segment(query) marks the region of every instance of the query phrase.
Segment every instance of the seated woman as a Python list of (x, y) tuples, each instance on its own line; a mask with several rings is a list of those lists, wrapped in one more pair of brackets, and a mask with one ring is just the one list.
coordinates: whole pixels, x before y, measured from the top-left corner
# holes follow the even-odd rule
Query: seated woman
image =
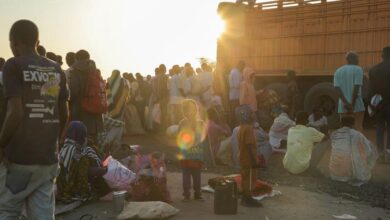
[(230, 136), (231, 132), (230, 127), (225, 123), (220, 120), (220, 117), (218, 113), (215, 108), (211, 108), (207, 111), (209, 120), (208, 123), (208, 127), (207, 129), (208, 133), (208, 137), (209, 143), (211, 147), (212, 152), (212, 156), (213, 156), (215, 160), (218, 154), (221, 142), (223, 140)]
[(286, 143), (289, 129), (294, 126), (295, 126), (295, 122), (289, 118), (289, 117), (285, 110), (284, 111), (282, 107), (275, 110), (279, 115), (275, 118), (273, 123), (270, 129), (269, 136), (270, 145), (271, 145), (274, 151), (279, 151), (284, 152), (284, 150), (279, 149), (281, 148), (285, 148)]
[(267, 166), (267, 162), (268, 162), (271, 156), (273, 151), (271, 146), (269, 142), (269, 136), (267, 132), (260, 126), (258, 122), (257, 122), (255, 123), (254, 124), (254, 130), (256, 139), (257, 151), (257, 155), (261, 162), (262, 166)]
[(354, 129), (355, 119), (351, 116), (345, 116), (341, 119), (342, 127), (331, 134), (332, 150), (329, 165), (330, 176), (333, 180), (345, 182), (350, 182), (359, 185), (368, 182), (371, 177), (371, 171), (375, 165), (378, 155), (375, 146), (360, 132)]
[(109, 192), (109, 190), (102, 176), (106, 173), (107, 169), (102, 166), (102, 156), (98, 153), (96, 148), (92, 145), (87, 145), (87, 130), (85, 125), (81, 122), (77, 121), (72, 121), (69, 125), (66, 135), (66, 138), (63, 146), (60, 151), (60, 173), (57, 180), (58, 198), (65, 202), (70, 202), (73, 200), (78, 200), (85, 201), (94, 197), (99, 197)]

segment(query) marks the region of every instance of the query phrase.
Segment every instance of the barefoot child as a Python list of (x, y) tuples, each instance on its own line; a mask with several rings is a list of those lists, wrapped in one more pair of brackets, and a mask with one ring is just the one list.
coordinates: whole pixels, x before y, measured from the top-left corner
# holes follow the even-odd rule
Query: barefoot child
[(191, 177), (192, 177), (194, 192), (194, 200), (202, 200), (201, 191), (201, 169), (203, 165), (203, 158), (202, 143), (204, 142), (206, 134), (206, 125), (202, 120), (198, 119), (198, 107), (195, 101), (188, 99), (183, 101), (182, 106), (183, 114), (185, 118), (180, 122), (179, 127), (180, 129), (178, 137), (178, 142), (180, 149), (182, 158), (181, 159), (181, 163), (183, 179), (183, 191), (184, 201), (187, 201), (191, 199), (191, 195), (190, 191), (191, 185)]

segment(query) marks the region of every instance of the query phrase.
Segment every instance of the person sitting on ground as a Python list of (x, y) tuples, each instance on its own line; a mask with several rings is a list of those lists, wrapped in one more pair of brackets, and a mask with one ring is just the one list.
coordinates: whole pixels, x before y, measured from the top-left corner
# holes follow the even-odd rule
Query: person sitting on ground
[(279, 114), (274, 120), (269, 133), (270, 143), (274, 151), (279, 151), (280, 148), (285, 148), (288, 134), (288, 130), (292, 127), (295, 126), (295, 122), (289, 118), (289, 116), (283, 108), (284, 107), (280, 107), (274, 110), (277, 112), (275, 113)]
[(230, 136), (231, 132), (230, 128), (227, 124), (222, 121), (216, 109), (212, 108), (207, 111), (209, 121), (208, 122), (208, 128), (207, 130), (208, 134), (208, 138), (210, 146), (211, 146), (212, 152), (214, 159), (216, 159), (219, 151), (220, 145), (222, 140), (229, 136)]
[(103, 157), (102, 153), (98, 153), (98, 149), (91, 145), (87, 144), (87, 128), (81, 121), (71, 121), (68, 127), (64, 144), (59, 153), (60, 165), (60, 173), (57, 180), (58, 194), (58, 198), (65, 202), (70, 202), (74, 200), (79, 200), (84, 201), (93, 198), (98, 198), (106, 194), (109, 190), (102, 176), (107, 172), (107, 168), (103, 167), (102, 162)]
[(354, 184), (362, 184), (368, 182), (371, 177), (371, 171), (375, 165), (378, 156), (376, 147), (360, 132), (354, 128), (355, 120), (352, 116), (345, 116), (341, 119), (342, 127), (331, 134), (332, 150), (329, 165), (330, 176), (333, 180), (345, 182), (349, 181)]
[(309, 122), (307, 126), (315, 128), (323, 133), (325, 133), (326, 134), (328, 130), (328, 123), (327, 118), (324, 114), (323, 109), (319, 107), (315, 107), (317, 108), (314, 108), (313, 112), (309, 117)]
[(289, 129), (288, 133), (287, 144), (287, 151), (283, 160), (284, 168), (288, 171), (293, 174), (299, 174), (304, 172), (310, 168), (315, 171), (316, 167), (324, 152), (325, 144), (315, 146), (315, 143), (321, 142), (325, 136), (324, 134), (318, 131), (314, 128), (306, 126), (308, 122), (308, 114), (305, 112), (297, 112), (297, 125)]
[(269, 142), (269, 136), (267, 132), (262, 128), (258, 122), (255, 122), (254, 124), (254, 128), (257, 146), (257, 155), (260, 159), (260, 162), (263, 167), (266, 167), (267, 163), (269, 160), (272, 154), (272, 148)]
[(261, 203), (258, 202), (252, 198), (253, 189), (256, 183), (257, 178), (256, 169), (259, 163), (257, 156), (256, 144), (256, 140), (255, 133), (253, 127), (255, 116), (250, 105), (242, 105), (237, 108), (236, 113), (238, 117), (240, 122), (239, 131), (237, 135), (238, 139), (239, 149), (239, 157), (242, 181), (242, 185), (243, 193), (241, 204), (248, 207), (262, 207)]
[(204, 121), (198, 119), (198, 106), (194, 100), (187, 99), (182, 102), (182, 108), (183, 114), (185, 118), (180, 122), (179, 127), (178, 141), (181, 152), (182, 158), (180, 162), (181, 163), (183, 179), (183, 191), (184, 201), (190, 200), (191, 196), (190, 192), (191, 184), (191, 176), (193, 181), (194, 195), (194, 200), (202, 200), (201, 191), (201, 171), (203, 164), (203, 150), (206, 137), (205, 136), (205, 132), (206, 126)]

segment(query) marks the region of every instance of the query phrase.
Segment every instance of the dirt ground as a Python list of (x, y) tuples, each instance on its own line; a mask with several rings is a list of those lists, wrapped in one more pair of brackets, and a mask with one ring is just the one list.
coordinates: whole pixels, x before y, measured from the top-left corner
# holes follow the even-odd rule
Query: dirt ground
[[(177, 150), (174, 146), (174, 140), (167, 140), (161, 136), (141, 136), (128, 138), (126, 142), (130, 144), (138, 144), (143, 146), (145, 152), (160, 151), (167, 153), (169, 170), (168, 179), (168, 186), (174, 201), (173, 206), (180, 209), (180, 213), (171, 219), (242, 219), (271, 220), (276, 219), (297, 220), (316, 219), (320, 220), (335, 219), (333, 215), (349, 214), (365, 220), (379, 220), (390, 219), (390, 196), (390, 164), (378, 164), (374, 171), (372, 182), (365, 188), (355, 188), (348, 185), (337, 185), (325, 177), (297, 176), (289, 174), (282, 168), (281, 161), (282, 155), (273, 155), (271, 162), (267, 168), (259, 171), (260, 178), (273, 184), (274, 189), (281, 191), (283, 195), (263, 200), (263, 208), (246, 208), (239, 206), (238, 215), (228, 216), (218, 216), (213, 213), (213, 194), (204, 194), (205, 202), (181, 202), (182, 197), (181, 176), (176, 165), (176, 156)], [(58, 220), (71, 220), (78, 219), (85, 214), (90, 214), (96, 219), (116, 219), (112, 209), (112, 202), (90, 202), (73, 211), (57, 217)], [(202, 183), (207, 185), (207, 180), (222, 174), (231, 174), (235, 172), (225, 167), (218, 167), (205, 171), (202, 176)], [(320, 166), (326, 175), (327, 156), (325, 156)]]

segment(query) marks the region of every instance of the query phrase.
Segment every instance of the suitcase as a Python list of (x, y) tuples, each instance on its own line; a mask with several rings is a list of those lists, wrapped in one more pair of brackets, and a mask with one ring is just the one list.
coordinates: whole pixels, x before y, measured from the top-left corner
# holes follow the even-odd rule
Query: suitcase
[(238, 201), (237, 196), (238, 192), (237, 191), (237, 185), (235, 181), (231, 180), (225, 180), (220, 182), (215, 186), (214, 201), (214, 213), (218, 215), (233, 215), (237, 214)]

